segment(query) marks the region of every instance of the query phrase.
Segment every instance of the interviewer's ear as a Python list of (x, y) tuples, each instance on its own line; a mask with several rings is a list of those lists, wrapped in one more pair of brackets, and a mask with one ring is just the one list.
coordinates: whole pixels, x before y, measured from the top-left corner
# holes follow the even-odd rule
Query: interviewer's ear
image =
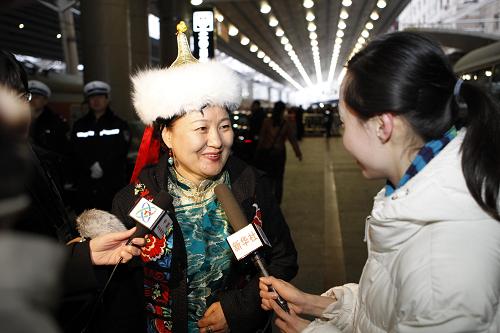
[(394, 115), (390, 113), (384, 113), (376, 117), (376, 134), (381, 143), (386, 143), (391, 137), (393, 133), (394, 127)]

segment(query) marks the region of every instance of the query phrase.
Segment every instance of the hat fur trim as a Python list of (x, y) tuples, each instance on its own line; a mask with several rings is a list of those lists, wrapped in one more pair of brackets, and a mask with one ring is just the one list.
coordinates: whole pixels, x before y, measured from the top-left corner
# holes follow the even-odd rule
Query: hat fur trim
[(132, 77), (133, 88), (132, 97), (136, 112), (143, 123), (150, 125), (159, 117), (167, 119), (193, 111), (198, 111), (206, 105), (215, 105), (234, 109), (238, 107), (241, 101), (241, 84), (238, 75), (223, 64), (212, 61), (204, 63), (189, 64), (181, 66), (161, 69), (151, 69), (139, 72)]

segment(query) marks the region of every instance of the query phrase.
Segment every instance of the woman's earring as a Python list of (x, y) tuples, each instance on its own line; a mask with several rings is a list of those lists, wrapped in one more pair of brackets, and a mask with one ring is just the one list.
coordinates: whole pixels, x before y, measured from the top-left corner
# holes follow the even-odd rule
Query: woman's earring
[(173, 166), (174, 162), (172, 150), (170, 148), (169, 153), (168, 163), (172, 166)]

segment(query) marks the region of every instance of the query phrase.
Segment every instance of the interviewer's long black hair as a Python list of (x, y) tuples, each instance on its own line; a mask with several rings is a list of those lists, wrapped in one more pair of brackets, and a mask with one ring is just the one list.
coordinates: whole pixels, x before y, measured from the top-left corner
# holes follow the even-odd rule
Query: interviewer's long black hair
[[(467, 130), (462, 146), (462, 167), (468, 189), (475, 200), (486, 212), (496, 219), (500, 220), (498, 206), (500, 183), (500, 107), (480, 86), (465, 80), (455, 96), (454, 91), (457, 78), (445, 54), (437, 43), (418, 34), (405, 32), (397, 32), (380, 36), (371, 42), (348, 62), (346, 80), (344, 87), (344, 100), (363, 120), (387, 112), (402, 116), (407, 120), (417, 134), (425, 141), (439, 138), (454, 125), (459, 128), (465, 126)], [(460, 97), (468, 107), (461, 111), (457, 102)]]

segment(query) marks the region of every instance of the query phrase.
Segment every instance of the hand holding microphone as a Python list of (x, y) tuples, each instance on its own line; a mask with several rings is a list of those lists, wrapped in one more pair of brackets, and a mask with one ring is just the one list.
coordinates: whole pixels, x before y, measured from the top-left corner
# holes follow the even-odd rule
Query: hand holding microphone
[[(140, 254), (140, 247), (144, 246), (145, 241), (140, 235), (135, 238), (136, 226), (132, 229), (128, 230), (116, 216), (105, 211), (96, 209), (85, 210), (81, 215), (76, 218), (77, 228), (81, 237), (91, 240), (89, 242), (90, 255), (93, 265), (113, 265), (122, 260), (125, 262), (129, 261), (132, 257)], [(81, 241), (80, 237), (68, 243), (69, 244)]]
[(138, 256), (141, 252), (140, 248), (145, 245), (145, 238), (131, 238), (136, 231), (136, 227), (129, 230), (118, 232), (114, 232), (96, 237), (90, 240), (89, 244), (92, 263), (95, 265), (113, 265), (119, 262), (127, 263), (134, 256)]
[[(217, 198), (221, 203), (229, 223), (235, 232), (227, 239), (230, 246), (237, 259), (240, 260), (250, 255), (250, 257), (255, 266), (263, 277), (269, 277), (265, 262), (258, 252), (259, 248), (263, 247), (264, 243), (270, 246), (270, 244), (262, 229), (252, 223), (248, 224), (247, 220), (242, 211), (238, 203), (229, 189), (225, 184), (220, 184), (215, 187), (214, 191)], [(289, 313), (288, 303), (276, 292), (272, 286), (269, 286), (269, 291), (277, 294), (276, 301), (285, 312)]]

